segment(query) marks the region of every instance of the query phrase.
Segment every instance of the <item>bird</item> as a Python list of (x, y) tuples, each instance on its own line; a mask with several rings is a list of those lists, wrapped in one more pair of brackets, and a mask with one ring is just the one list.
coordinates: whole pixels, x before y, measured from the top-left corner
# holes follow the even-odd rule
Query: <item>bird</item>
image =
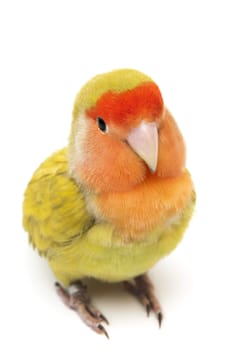
[(176, 121), (164, 103), (159, 87), (149, 76), (137, 70), (123, 68), (96, 75), (85, 84), (77, 94), (74, 103), (71, 124), (71, 132), (66, 146), (50, 155), (35, 171), (25, 190), (23, 204), (23, 227), (28, 233), (29, 241), (41, 256), (45, 257), (57, 280), (55, 287), (59, 296), (68, 307), (76, 312), (87, 326), (97, 333), (108, 336), (106, 329), (109, 322), (99, 309), (92, 303), (85, 280), (93, 279), (110, 283), (122, 283), (127, 290), (141, 302), (148, 314), (152, 312), (156, 315), (160, 327), (163, 317), (163, 312), (148, 272), (158, 261), (173, 251), (181, 240), (194, 212), (196, 197), (193, 180), (186, 166), (186, 148), (184, 139)]

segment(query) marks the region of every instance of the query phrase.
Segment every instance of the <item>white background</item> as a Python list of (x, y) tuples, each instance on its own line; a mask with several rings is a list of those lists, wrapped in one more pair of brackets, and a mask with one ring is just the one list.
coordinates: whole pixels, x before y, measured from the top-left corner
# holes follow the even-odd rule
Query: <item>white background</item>
[[(135, 1), (80, 1), (12, 1), (0, 2), (0, 130), (1, 190), (0, 291), (1, 349), (77, 349), (81, 348), (108, 349), (131, 348), (180, 349), (232, 349), (231, 330), (232, 305), (231, 270), (231, 207), (232, 99), (232, 56), (231, 51), (232, 37), (231, 2), (222, 0), (214, 1)], [(70, 127), (72, 106), (76, 92), (92, 76), (112, 69), (124, 67), (136, 68), (153, 77), (160, 87), (167, 105), (174, 115), (184, 134), (188, 148), (188, 166), (192, 173), (197, 191), (197, 205), (194, 218), (181, 244), (171, 255), (160, 262), (150, 273), (164, 310), (165, 318), (160, 331), (154, 317), (147, 318), (143, 309), (136, 301), (118, 286), (92, 286), (91, 292), (95, 303), (109, 319), (111, 324), (109, 328), (110, 340), (95, 334), (85, 326), (73, 312), (66, 309), (57, 296), (53, 287), (54, 278), (45, 261), (36, 254), (27, 243), (27, 236), (21, 227), (21, 206), (24, 190), (33, 172), (42, 160), (55, 150), (66, 145)]]

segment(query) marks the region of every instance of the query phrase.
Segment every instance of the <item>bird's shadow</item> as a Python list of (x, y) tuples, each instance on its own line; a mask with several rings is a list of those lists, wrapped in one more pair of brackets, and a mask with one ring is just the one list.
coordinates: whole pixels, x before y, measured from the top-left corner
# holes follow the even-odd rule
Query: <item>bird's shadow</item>
[(84, 281), (88, 288), (89, 293), (91, 297), (94, 301), (100, 302), (104, 300), (104, 303), (110, 304), (114, 303), (118, 301), (122, 303), (124, 299), (127, 299), (128, 294), (123, 286), (123, 283), (110, 283), (99, 281), (93, 279), (89, 279)]

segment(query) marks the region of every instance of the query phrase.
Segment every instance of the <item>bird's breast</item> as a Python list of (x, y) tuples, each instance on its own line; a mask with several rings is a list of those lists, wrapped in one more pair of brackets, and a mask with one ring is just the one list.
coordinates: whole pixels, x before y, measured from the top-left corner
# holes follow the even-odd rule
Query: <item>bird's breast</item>
[(143, 240), (149, 232), (154, 232), (155, 228), (165, 227), (176, 220), (180, 220), (181, 215), (193, 199), (194, 193), (193, 184), (189, 172), (185, 171), (184, 173), (175, 178), (167, 178), (165, 179), (152, 176), (148, 178), (141, 184), (126, 192), (105, 193), (97, 195), (91, 195), (87, 198), (88, 208), (92, 215), (93, 214), (98, 222), (106, 222), (113, 225), (115, 234), (121, 236), (125, 241), (136, 240)]

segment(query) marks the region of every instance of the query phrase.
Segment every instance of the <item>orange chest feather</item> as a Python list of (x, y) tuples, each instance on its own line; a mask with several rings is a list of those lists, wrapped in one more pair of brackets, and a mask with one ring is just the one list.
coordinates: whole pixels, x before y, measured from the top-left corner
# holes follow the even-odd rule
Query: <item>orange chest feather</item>
[(165, 222), (182, 213), (192, 198), (193, 190), (193, 184), (189, 173), (187, 171), (176, 178), (162, 179), (155, 177), (151, 177), (142, 184), (127, 192), (110, 193), (93, 196), (88, 199), (89, 210), (100, 220), (106, 221), (114, 226), (116, 230), (124, 235), (128, 235), (133, 239), (142, 237), (148, 232), (162, 226)]

